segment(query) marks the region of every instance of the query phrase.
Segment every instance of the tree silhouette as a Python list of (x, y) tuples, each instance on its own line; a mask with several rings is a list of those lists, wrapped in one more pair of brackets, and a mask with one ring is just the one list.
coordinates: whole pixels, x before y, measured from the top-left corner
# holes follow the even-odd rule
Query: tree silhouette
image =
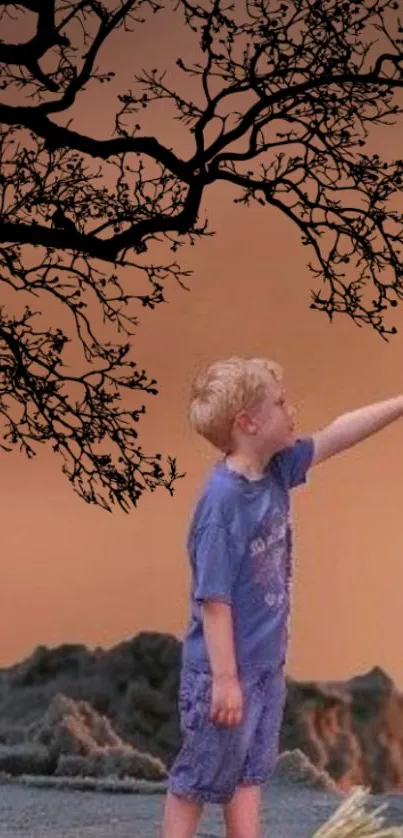
[[(311, 306), (329, 315), (346, 314), (359, 325), (371, 326), (385, 339), (397, 329), (385, 324), (384, 313), (403, 297), (403, 217), (396, 205), (403, 183), (403, 160), (385, 161), (364, 151), (371, 127), (393, 123), (401, 112), (397, 88), (403, 87), (403, 42), (398, 3), (391, 0), (244, 0), (204, 0), (201, 5), (179, 0), (172, 6), (173, 20), (187, 25), (200, 49), (194, 64), (176, 61), (192, 85), (192, 99), (169, 86), (164, 69), (140, 70), (135, 77), (135, 90), (121, 95), (112, 138), (99, 139), (72, 129), (69, 111), (90, 82), (108, 83), (114, 73), (99, 71), (96, 61), (102, 45), (118, 28), (124, 38), (162, 8), (162, 0), (24, 0), (18, 3), (0, 0), (0, 25), (22, 10), (35, 19), (35, 35), (25, 43), (0, 42), (0, 126), (0, 279), (13, 291), (57, 302), (71, 316), (75, 343), (82, 351), (84, 372), (73, 374), (64, 359), (69, 337), (60, 329), (37, 325), (40, 314), (27, 305), (18, 315), (0, 307), (0, 411), (4, 425), (4, 450), (16, 445), (32, 457), (36, 443), (49, 443), (64, 459), (63, 470), (80, 496), (109, 510), (115, 502), (128, 512), (145, 490), (165, 486), (171, 493), (178, 476), (175, 459), (145, 455), (138, 443), (136, 424), (145, 407), (127, 408), (130, 391), (156, 393), (155, 383), (131, 359), (130, 335), (137, 321), (132, 312), (134, 302), (151, 309), (164, 301), (164, 282), (172, 278), (183, 285), (187, 274), (176, 261), (160, 266), (151, 259), (150, 248), (166, 244), (172, 251), (209, 233), (207, 222), (200, 223), (203, 198), (210, 184), (225, 181), (237, 188), (236, 202), (274, 206), (299, 228), (303, 242), (314, 254), (310, 269), (319, 282)], [(189, 132), (193, 151), (187, 160), (141, 130), (141, 113), (162, 99), (169, 100)], [(124, 338), (114, 344), (98, 335), (95, 324), (100, 318)], [(150, 283), (148, 293), (134, 293), (141, 275)], [(113, 186), (104, 179), (105, 168), (114, 166), (117, 173)]]

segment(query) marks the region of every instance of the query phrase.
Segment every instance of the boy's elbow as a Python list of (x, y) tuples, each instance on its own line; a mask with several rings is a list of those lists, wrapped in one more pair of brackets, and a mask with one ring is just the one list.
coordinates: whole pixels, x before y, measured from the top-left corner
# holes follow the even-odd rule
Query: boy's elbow
[(232, 608), (229, 598), (221, 599), (203, 599), (201, 602), (201, 608), (203, 613), (206, 614), (217, 615), (230, 613)]

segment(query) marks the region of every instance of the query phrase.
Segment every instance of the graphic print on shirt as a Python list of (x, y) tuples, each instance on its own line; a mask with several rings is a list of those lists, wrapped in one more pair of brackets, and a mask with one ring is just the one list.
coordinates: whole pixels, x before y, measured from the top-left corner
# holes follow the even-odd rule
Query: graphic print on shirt
[(262, 588), (265, 602), (270, 609), (280, 609), (288, 597), (291, 580), (291, 534), (289, 514), (279, 507), (274, 507), (263, 521), (259, 536), (255, 537), (250, 544), (250, 555), (255, 579), (258, 585)]

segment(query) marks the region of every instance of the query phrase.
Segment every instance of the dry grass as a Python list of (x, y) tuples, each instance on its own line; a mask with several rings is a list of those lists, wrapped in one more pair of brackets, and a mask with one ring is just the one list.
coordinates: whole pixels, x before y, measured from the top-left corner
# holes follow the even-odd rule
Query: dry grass
[(327, 822), (315, 833), (313, 838), (403, 838), (403, 827), (391, 826), (385, 826), (384, 818), (381, 813), (386, 809), (386, 803), (371, 812), (366, 811), (365, 806), (369, 798), (369, 790), (359, 787), (354, 789)]

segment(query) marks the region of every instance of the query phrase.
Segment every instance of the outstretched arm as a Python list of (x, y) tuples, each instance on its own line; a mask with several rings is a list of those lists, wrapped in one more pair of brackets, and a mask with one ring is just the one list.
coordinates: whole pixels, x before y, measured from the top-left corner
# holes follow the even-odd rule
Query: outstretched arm
[(377, 432), (399, 418), (403, 416), (403, 395), (394, 398), (372, 404), (345, 414), (337, 418), (326, 427), (313, 435), (314, 449), (312, 464), (313, 466), (340, 452), (354, 445)]

